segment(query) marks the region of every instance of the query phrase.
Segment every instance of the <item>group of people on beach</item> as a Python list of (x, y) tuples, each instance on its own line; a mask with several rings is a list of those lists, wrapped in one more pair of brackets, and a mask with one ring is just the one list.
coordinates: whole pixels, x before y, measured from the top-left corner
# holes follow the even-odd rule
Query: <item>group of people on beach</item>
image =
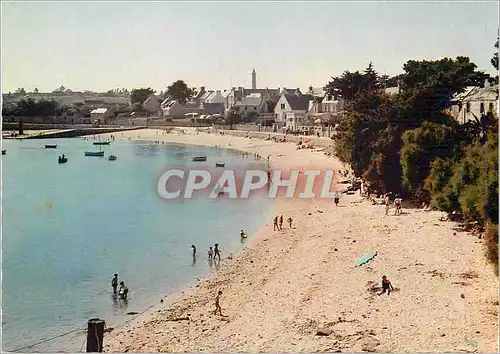
[[(118, 278), (118, 274), (115, 273), (113, 277), (111, 282), (111, 286), (113, 290), (114, 295), (119, 294), (117, 295), (121, 298), (120, 299), (126, 300), (128, 295), (129, 290), (126, 286), (123, 280), (119, 282)], [(118, 283), (120, 287), (119, 288), (117, 292), (118, 285)]]
[[(284, 216), (282, 213), (280, 216), (276, 215), (273, 220), (273, 230), (276, 231), (281, 231), (283, 228)], [(287, 220), (290, 230), (292, 227), (293, 220), (290, 216)]]
[[(402, 200), (399, 195), (400, 194), (396, 194), (394, 201), (395, 212), (394, 216), (395, 214), (397, 216), (402, 214)], [(391, 194), (392, 193), (386, 193), (384, 197), (385, 211), (385, 215), (388, 216), (391, 202), (390, 198)]]

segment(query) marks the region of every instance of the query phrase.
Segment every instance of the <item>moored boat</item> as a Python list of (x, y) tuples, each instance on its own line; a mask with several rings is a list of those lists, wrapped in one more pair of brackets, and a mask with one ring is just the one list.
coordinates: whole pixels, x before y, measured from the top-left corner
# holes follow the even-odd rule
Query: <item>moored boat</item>
[(64, 157), (59, 156), (58, 161), (59, 164), (65, 163), (69, 160), (67, 158), (63, 156)]
[(225, 167), (225, 163), (221, 162), (216, 162), (216, 167)]
[(113, 161), (117, 159), (118, 158), (114, 155), (110, 155), (108, 158), (108, 160)]
[(207, 156), (195, 156), (197, 157), (193, 157), (192, 161), (205, 161), (207, 160)]
[(89, 156), (102, 157), (104, 156), (104, 151), (100, 151), (98, 152), (85, 152), (85, 156)]
[(47, 149), (53, 149), (57, 148), (57, 144), (46, 144), (45, 147)]
[(93, 145), (108, 145), (111, 143), (108, 141), (104, 141), (100, 142), (102, 141), (96, 141), (98, 142), (93, 142)]
[(2, 150), (2, 155), (6, 155), (6, 150)]

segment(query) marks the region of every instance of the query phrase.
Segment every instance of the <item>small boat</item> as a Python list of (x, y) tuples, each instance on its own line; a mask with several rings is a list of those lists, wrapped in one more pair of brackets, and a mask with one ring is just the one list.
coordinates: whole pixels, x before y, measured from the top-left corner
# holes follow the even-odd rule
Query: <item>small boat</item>
[(108, 160), (113, 161), (117, 159), (118, 158), (114, 155), (110, 155), (108, 158)]
[(98, 152), (85, 152), (85, 156), (89, 156), (102, 157), (104, 156), (104, 151), (100, 151)]
[(2, 150), (2, 155), (6, 155), (6, 150)]
[(225, 163), (220, 162), (216, 162), (216, 167), (225, 167)]
[(45, 147), (47, 149), (53, 149), (57, 148), (57, 144), (46, 144)]
[(108, 145), (111, 143), (108, 141), (104, 141), (100, 142), (102, 141), (96, 141), (98, 142), (93, 142), (93, 145)]
[(194, 161), (205, 161), (207, 160), (207, 156), (198, 156), (196, 157), (195, 157), (191, 160)]
[(65, 163), (69, 160), (65, 157), (63, 157), (59, 156), (58, 161), (59, 164)]

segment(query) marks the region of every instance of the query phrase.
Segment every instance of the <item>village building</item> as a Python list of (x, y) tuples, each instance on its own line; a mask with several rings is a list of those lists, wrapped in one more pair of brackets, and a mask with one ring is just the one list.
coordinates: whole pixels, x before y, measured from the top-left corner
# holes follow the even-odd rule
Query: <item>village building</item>
[(495, 112), (498, 114), (499, 105), (498, 104), (498, 84), (492, 86), (487, 79), (483, 87), (468, 87), (464, 92), (457, 95), (453, 98), (453, 105), (449, 111), (454, 118), (461, 124), (478, 119), (484, 114), (491, 112)]
[(279, 99), (274, 110), (276, 123), (278, 128), (285, 128), (288, 130), (298, 130), (299, 126), (310, 125), (306, 116), (309, 107), (309, 103), (312, 99), (312, 96), (300, 94), (300, 91), (295, 90), (293, 94), (286, 93), (290, 91), (284, 90)]
[(161, 114), (161, 102), (159, 98), (155, 95), (150, 95), (143, 103), (142, 105), (144, 110), (147, 114), (148, 116), (153, 115), (160, 116)]

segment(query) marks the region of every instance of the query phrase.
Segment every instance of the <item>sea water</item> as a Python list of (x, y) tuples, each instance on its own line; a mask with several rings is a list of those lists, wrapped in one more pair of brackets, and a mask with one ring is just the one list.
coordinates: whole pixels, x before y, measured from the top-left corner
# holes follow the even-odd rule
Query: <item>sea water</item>
[[(182, 202), (167, 202), (158, 197), (157, 179), (168, 166), (200, 166), (190, 160), (193, 156), (208, 155), (208, 165), (222, 160), (228, 167), (253, 162), (227, 150), (194, 146), (123, 141), (115, 141), (103, 148), (106, 157), (113, 153), (119, 158), (114, 162), (101, 157), (84, 157), (84, 151), (100, 151), (91, 141), (77, 138), (43, 140), (2, 141), (7, 154), (2, 156), (3, 192), (2, 203), (3, 255), (3, 349), (9, 351), (51, 338), (75, 329), (74, 333), (22, 350), (23, 352), (56, 351), (79, 351), (84, 345), (86, 322), (92, 318), (103, 318), (109, 326), (119, 325), (129, 318), (126, 312), (140, 312), (180, 287), (192, 284), (197, 278), (212, 271), (206, 257), (208, 246), (219, 243), (224, 256), (242, 246), (239, 231), (243, 228), (249, 235), (261, 227), (274, 206), (263, 196), (236, 202), (204, 199)], [(112, 297), (111, 278), (116, 272), (130, 290), (127, 303)], [(57, 157), (64, 153), (68, 158), (67, 164), (58, 164)], [(44, 144), (58, 144), (57, 149), (45, 149)], [(192, 257), (192, 243), (197, 247), (197, 258)]]

